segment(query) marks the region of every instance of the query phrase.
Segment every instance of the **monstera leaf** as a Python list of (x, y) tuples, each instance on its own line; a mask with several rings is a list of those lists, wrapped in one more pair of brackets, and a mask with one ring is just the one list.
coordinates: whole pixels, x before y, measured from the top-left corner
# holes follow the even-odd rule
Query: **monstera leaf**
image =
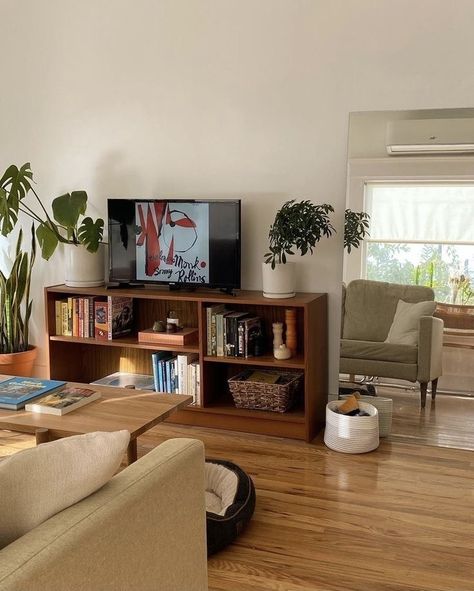
[(74, 232), (79, 220), (79, 216), (85, 214), (87, 206), (87, 193), (84, 191), (73, 191), (73, 192), (62, 195), (54, 199), (52, 203), (53, 216), (57, 223), (61, 226), (65, 228), (67, 232), (67, 236), (69, 240), (74, 240)]
[[(36, 235), (39, 245), (41, 249), (42, 256), (45, 260), (49, 260), (58, 245), (59, 240), (58, 236), (60, 235), (56, 227), (54, 230), (52, 222), (42, 222), (36, 230)], [(65, 239), (64, 242), (68, 242)]]
[(96, 252), (102, 239), (103, 235), (104, 221), (99, 218), (94, 222), (89, 216), (83, 219), (81, 226), (78, 228), (78, 238), (81, 243), (85, 245), (88, 251), (92, 252)]
[(29, 163), (25, 163), (20, 169), (14, 165), (9, 166), (3, 175), (0, 180), (0, 217), (1, 231), (2, 235), (7, 236), (13, 229), (18, 219), (18, 213), (21, 201), (27, 194), (31, 187), (31, 182), (33, 177)]

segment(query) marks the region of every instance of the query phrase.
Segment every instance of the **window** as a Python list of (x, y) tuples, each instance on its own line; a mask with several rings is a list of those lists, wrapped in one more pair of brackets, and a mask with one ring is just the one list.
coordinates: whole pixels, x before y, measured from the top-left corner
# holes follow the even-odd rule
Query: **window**
[(365, 210), (371, 215), (370, 226), (370, 237), (366, 242), (363, 274), (369, 279), (399, 283), (427, 285), (433, 287), (437, 301), (461, 304), (474, 303), (474, 183), (419, 182), (415, 183), (367, 182), (365, 186)]

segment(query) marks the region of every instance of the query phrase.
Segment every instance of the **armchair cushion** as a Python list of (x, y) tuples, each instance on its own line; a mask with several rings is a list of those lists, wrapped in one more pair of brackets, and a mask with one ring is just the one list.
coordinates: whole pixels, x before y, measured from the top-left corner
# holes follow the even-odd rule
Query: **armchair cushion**
[(384, 342), (379, 342), (341, 339), (341, 357), (343, 358), (372, 360), (394, 362), (412, 364), (416, 364), (418, 357), (418, 346), (393, 344)]
[(402, 345), (412, 345), (416, 346), (418, 344), (419, 330), (419, 321), (422, 316), (432, 316), (436, 307), (436, 301), (425, 301), (414, 303), (409, 303), (399, 299), (394, 318), (385, 342), (388, 343)]
[(343, 329), (343, 338), (366, 341), (376, 341), (383, 342), (387, 338), (397, 307), (399, 300), (412, 303), (423, 301), (434, 300), (434, 293), (432, 289), (424, 286), (402, 285), (376, 281), (364, 280), (353, 280), (346, 287), (343, 315), (344, 322)]

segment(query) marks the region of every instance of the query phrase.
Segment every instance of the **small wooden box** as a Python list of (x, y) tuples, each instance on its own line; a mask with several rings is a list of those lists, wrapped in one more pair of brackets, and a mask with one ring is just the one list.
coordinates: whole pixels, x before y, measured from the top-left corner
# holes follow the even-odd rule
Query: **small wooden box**
[(153, 329), (148, 329), (138, 332), (138, 341), (144, 343), (149, 343), (167, 345), (175, 345), (179, 346), (196, 344), (198, 341), (198, 328), (184, 328), (176, 333), (154, 332)]

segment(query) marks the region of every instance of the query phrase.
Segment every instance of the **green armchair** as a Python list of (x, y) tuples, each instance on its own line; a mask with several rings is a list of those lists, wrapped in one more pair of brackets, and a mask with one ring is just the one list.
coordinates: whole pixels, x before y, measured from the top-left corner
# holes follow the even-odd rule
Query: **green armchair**
[(421, 395), (421, 408), (425, 407), (428, 383), (431, 382), (432, 399), (435, 399), (438, 379), (442, 374), (442, 357), (443, 321), (430, 315), (419, 317), (416, 343), (406, 344), (386, 341), (392, 326), (399, 300), (413, 304), (434, 300), (434, 293), (431, 288), (422, 286), (402, 285), (361, 279), (350, 282), (343, 291), (342, 322), (340, 364), (340, 373), (403, 379), (412, 382), (419, 382)]

